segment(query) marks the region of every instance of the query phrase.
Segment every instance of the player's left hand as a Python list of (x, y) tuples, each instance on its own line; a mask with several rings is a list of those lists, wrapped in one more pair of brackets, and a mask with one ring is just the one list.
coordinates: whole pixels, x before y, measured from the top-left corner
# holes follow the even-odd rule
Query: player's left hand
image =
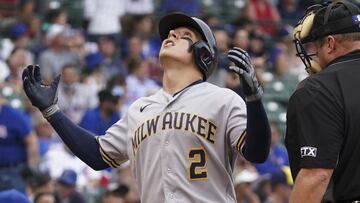
[(22, 74), (23, 83), (23, 87), (26, 94), (30, 100), (32, 104), (40, 110), (45, 118), (48, 118), (57, 111), (59, 110), (57, 103), (58, 98), (57, 97), (57, 89), (60, 79), (60, 75), (55, 78), (51, 85), (46, 85), (41, 82), (40, 67), (37, 65), (29, 65), (24, 70)]
[(255, 101), (261, 99), (261, 98), (263, 94), (263, 89), (261, 85), (259, 83), (256, 77), (256, 74), (251, 61), (250, 57), (246, 51), (242, 49), (237, 47), (234, 47), (228, 51), (228, 59), (234, 63), (235, 64), (234, 66), (230, 66), (229, 68), (240, 76), (241, 82), (245, 96), (246, 96), (246, 101)]

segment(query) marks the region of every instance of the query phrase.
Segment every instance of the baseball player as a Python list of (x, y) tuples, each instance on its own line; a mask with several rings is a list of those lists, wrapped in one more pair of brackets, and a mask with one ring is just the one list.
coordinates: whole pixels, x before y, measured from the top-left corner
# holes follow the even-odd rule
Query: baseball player
[(237, 47), (229, 51), (228, 57), (235, 65), (230, 67), (233, 71), (240, 75), (246, 98), (246, 102), (234, 92), (228, 89), (220, 88), (205, 81), (210, 76), (217, 64), (217, 55), (216, 42), (213, 34), (208, 25), (198, 18), (190, 17), (180, 13), (173, 13), (162, 18), (159, 24), (160, 37), (163, 41), (159, 55), (160, 66), (164, 69), (163, 82), (163, 88), (152, 96), (140, 98), (133, 103), (124, 117), (107, 130), (104, 136), (95, 136), (72, 123), (59, 109), (56, 104), (56, 93), (59, 77), (56, 78), (50, 86), (43, 85), (40, 78), (39, 67), (30, 65), (23, 71), (24, 89), (34, 106), (38, 107), (73, 153), (94, 169), (100, 170), (110, 166), (115, 168), (125, 161), (130, 160), (133, 173), (140, 190), (141, 202), (207, 202), (236, 202), (232, 176), (232, 172), (235, 160), (238, 154), (253, 162), (262, 162), (267, 158), (270, 142), (270, 133), (268, 121), (261, 101), (262, 89), (257, 80), (248, 54)]

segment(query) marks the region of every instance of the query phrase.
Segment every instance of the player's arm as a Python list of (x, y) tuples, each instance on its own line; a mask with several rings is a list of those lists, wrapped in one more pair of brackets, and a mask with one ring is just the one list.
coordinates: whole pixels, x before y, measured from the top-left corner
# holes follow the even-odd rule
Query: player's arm
[(240, 76), (242, 86), (244, 93), (246, 97), (247, 115), (247, 129), (246, 140), (244, 145), (242, 149), (243, 154), (246, 159), (252, 162), (259, 163), (263, 162), (267, 159), (270, 147), (271, 139), (271, 133), (269, 124), (267, 116), (265, 110), (261, 101), (263, 90), (257, 80), (256, 75), (249, 56), (245, 51), (239, 48), (235, 47), (228, 52), (228, 56), (229, 60), (233, 62), (235, 66), (228, 67)]
[(37, 107), (42, 113), (45, 118), (46, 118), (56, 131), (64, 142), (74, 154), (91, 167), (96, 170), (106, 169), (110, 166), (103, 160), (99, 150), (99, 146), (93, 134), (83, 129), (76, 125), (61, 112), (56, 104), (57, 102), (57, 87), (61, 76), (57, 76), (50, 86), (45, 85), (41, 83), (40, 68), (37, 66), (29, 65), (23, 72), (22, 79), (23, 77), (23, 87), (26, 94), (29, 98), (33, 105)]
[(290, 203), (301, 203), (305, 202), (310, 203), (317, 203), (321, 201), (330, 181), (334, 169), (311, 168), (302, 168), (298, 174), (296, 178), (293, 190), (290, 197)]

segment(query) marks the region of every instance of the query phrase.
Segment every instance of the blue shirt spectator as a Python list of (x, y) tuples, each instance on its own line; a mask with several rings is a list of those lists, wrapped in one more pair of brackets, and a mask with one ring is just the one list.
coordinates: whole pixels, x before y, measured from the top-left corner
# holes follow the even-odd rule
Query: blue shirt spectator
[(280, 137), (279, 131), (277, 125), (273, 123), (270, 125), (271, 127), (272, 136), (271, 141), (272, 145), (271, 146), (268, 158), (267, 159), (264, 163), (259, 164), (255, 164), (255, 166), (257, 170), (260, 175), (271, 173), (280, 170), (285, 166), (289, 166), (289, 162), (288, 155), (286, 149), (282, 143)]
[(264, 163), (260, 164), (256, 164), (255, 166), (258, 171), (261, 175), (274, 172), (280, 169), (284, 166), (286, 165), (287, 167), (289, 164), (288, 155), (286, 149), (283, 145), (279, 144), (277, 144), (270, 149), (270, 153), (268, 158)]
[(25, 162), (27, 158), (26, 153), (25, 139), (30, 133), (32, 129), (31, 123), (29, 122), (28, 118), (24, 116), (21, 112), (6, 105), (0, 106), (0, 163), (0, 167), (4, 166), (8, 166), (15, 165)]
[(84, 128), (98, 135), (104, 135), (106, 130), (116, 122), (120, 119), (120, 113), (119, 113), (121, 105), (121, 99), (124, 95), (124, 90), (119, 86), (114, 86), (116, 87), (109, 88), (102, 90), (98, 93), (99, 101), (99, 106), (95, 108), (91, 109), (86, 112), (81, 120), (79, 125)]
[(0, 103), (0, 190), (12, 189), (16, 189), (22, 192), (25, 192), (25, 181), (22, 175), (25, 170), (28, 166), (32, 167), (36, 166), (38, 157), (37, 141), (36, 136), (32, 133), (32, 127), (28, 118), (19, 111), (9, 106)]
[(96, 107), (96, 108), (91, 109), (86, 112), (79, 125), (84, 128), (94, 133), (94, 134), (101, 135), (105, 134), (105, 131), (121, 118), (120, 117), (119, 113), (115, 112), (112, 113), (108, 118), (104, 118), (101, 116), (101, 112), (100, 107)]

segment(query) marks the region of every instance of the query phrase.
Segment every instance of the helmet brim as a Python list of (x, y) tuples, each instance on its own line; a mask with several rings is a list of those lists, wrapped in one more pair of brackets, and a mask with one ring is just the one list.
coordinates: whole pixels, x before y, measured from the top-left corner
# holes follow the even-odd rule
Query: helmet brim
[(172, 13), (170, 14), (165, 16), (160, 20), (158, 30), (159, 28), (159, 34), (162, 41), (166, 39), (167, 38), (170, 31), (179, 27), (190, 27), (196, 30), (202, 37), (202, 39), (207, 41), (204, 33), (202, 29), (199, 25), (193, 18), (186, 15), (182, 13)]

